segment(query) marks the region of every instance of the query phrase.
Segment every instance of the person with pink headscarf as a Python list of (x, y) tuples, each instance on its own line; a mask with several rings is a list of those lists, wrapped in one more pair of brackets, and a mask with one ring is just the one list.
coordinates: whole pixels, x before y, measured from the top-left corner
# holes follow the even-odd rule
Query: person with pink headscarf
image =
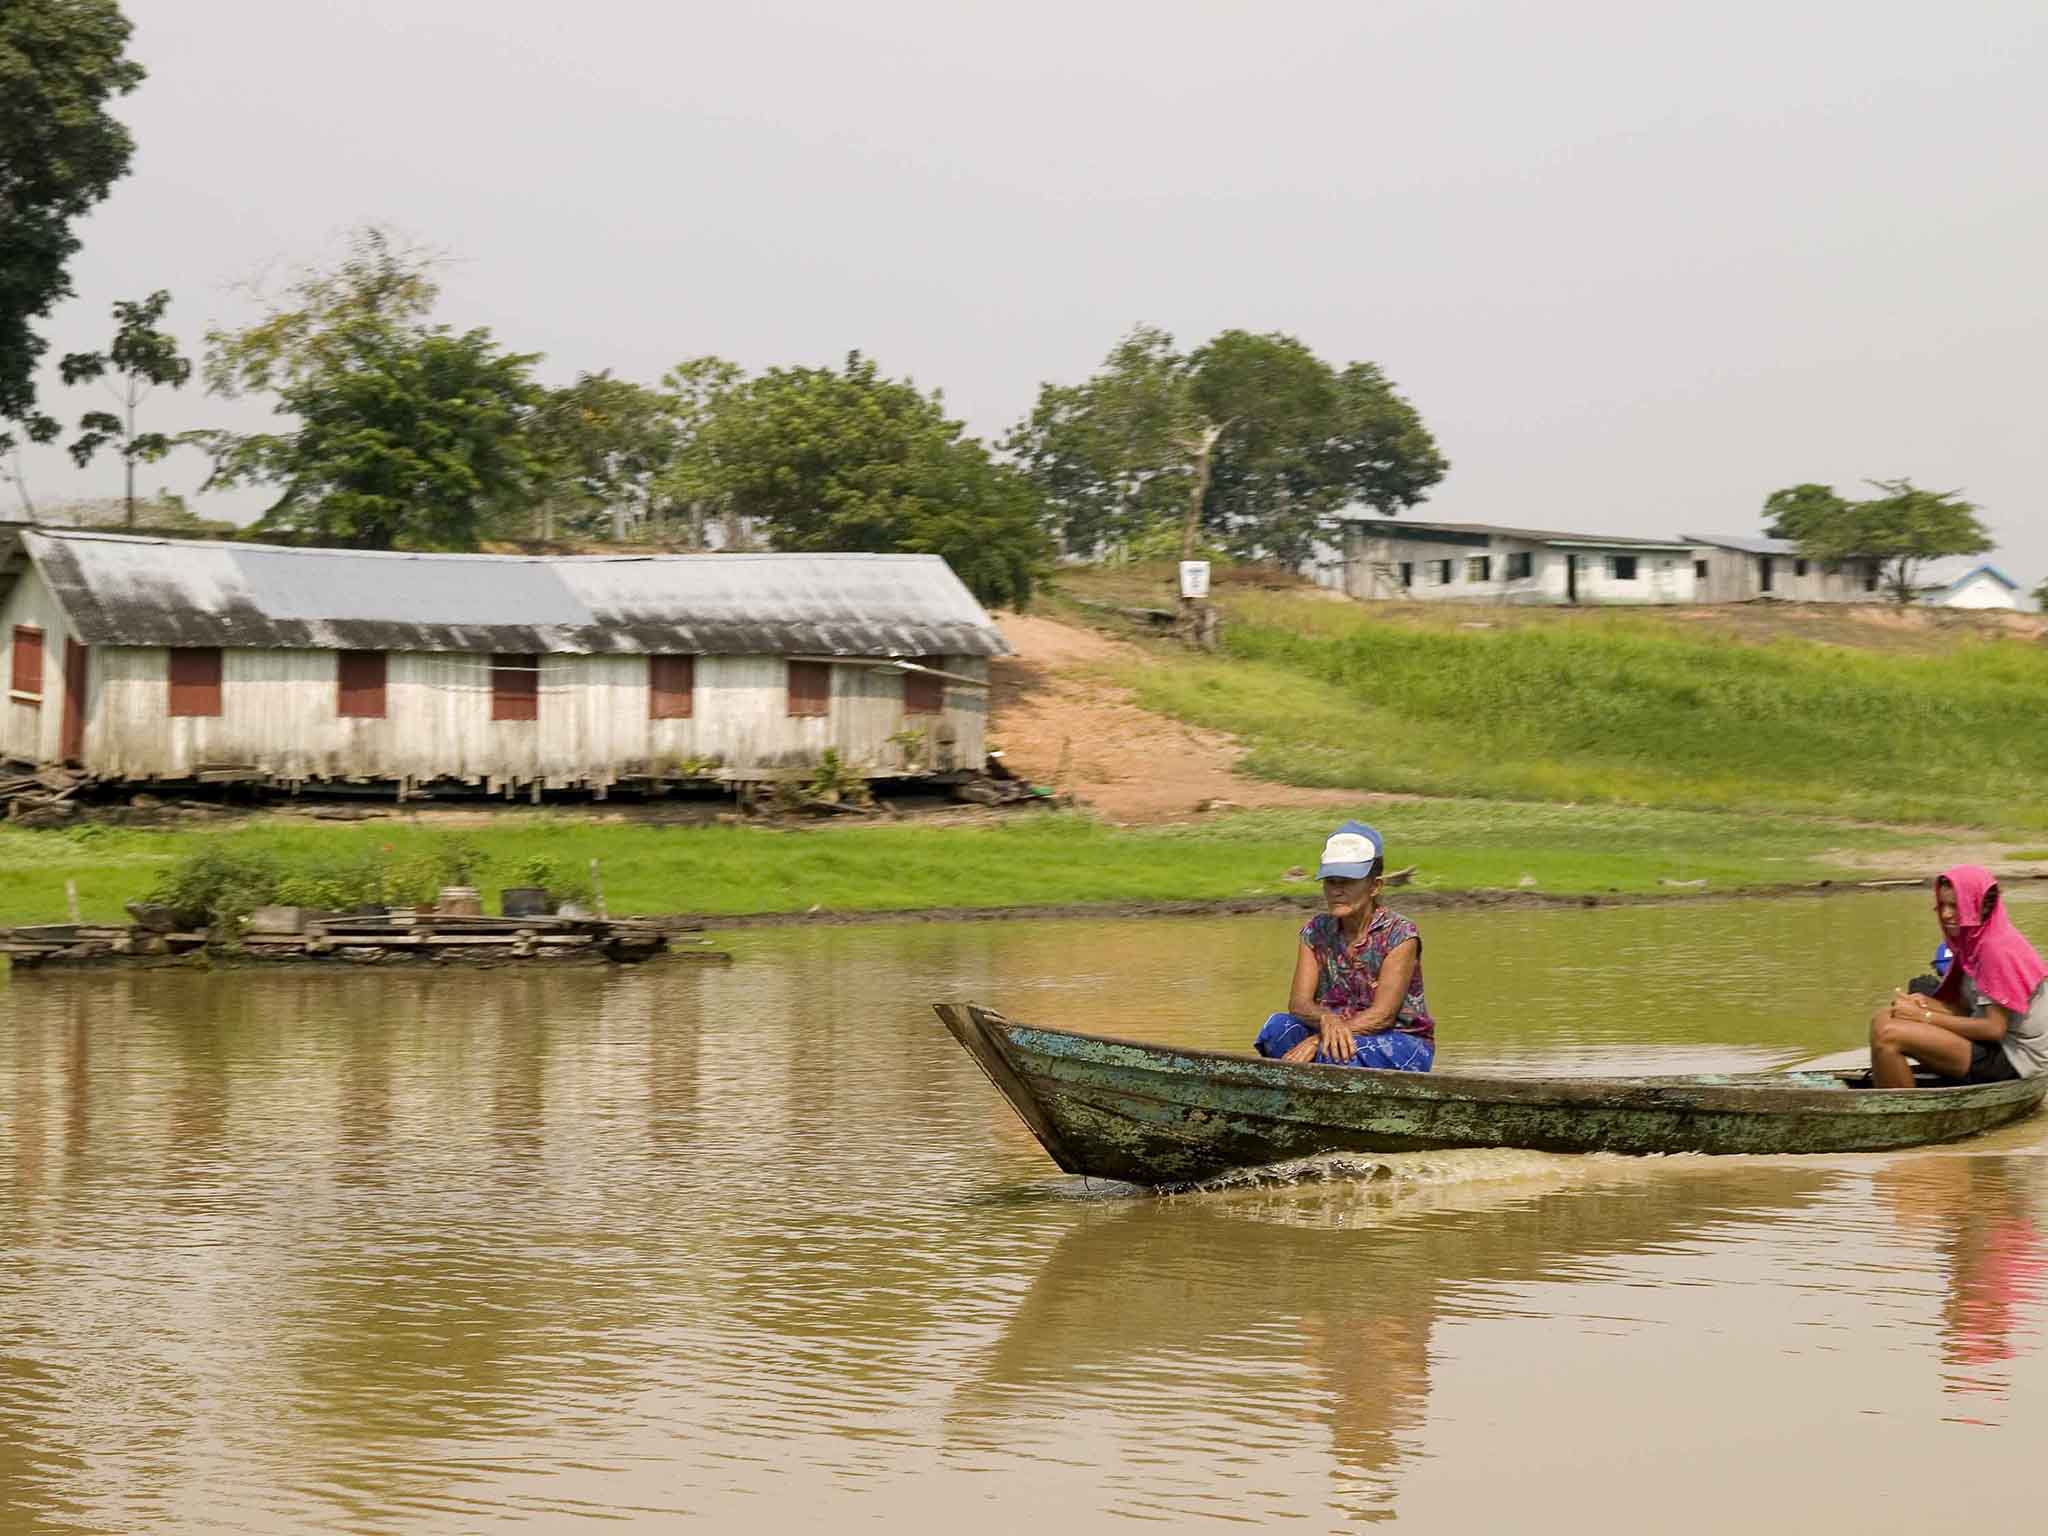
[(1955, 1083), (1981, 1083), (2013, 1080), (2048, 1071), (2048, 964), (2012, 923), (1994, 876), (1980, 866), (1958, 865), (1937, 878), (1934, 911), (1953, 958), (1938, 990), (1929, 997), (1895, 991), (1893, 1003), (1872, 1017), (1870, 1036), (1873, 1086), (1884, 1088), (1913, 1088), (1915, 1063)]

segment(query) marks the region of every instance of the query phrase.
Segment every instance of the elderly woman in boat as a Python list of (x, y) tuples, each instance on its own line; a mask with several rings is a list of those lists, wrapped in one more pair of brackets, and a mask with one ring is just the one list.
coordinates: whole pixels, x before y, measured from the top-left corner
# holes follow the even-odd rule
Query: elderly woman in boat
[(1913, 1063), (1955, 1083), (1989, 1083), (2031, 1077), (2048, 1070), (2048, 965), (2013, 924), (1993, 875), (1977, 865), (1958, 865), (1937, 878), (1934, 912), (1952, 957), (1938, 990), (1926, 996), (1895, 992), (1892, 1003), (1872, 1017), (1870, 1035), (1873, 1085), (1885, 1088), (1914, 1087)]
[(1287, 1012), (1271, 1014), (1255, 1040), (1255, 1049), (1263, 1056), (1283, 1060), (1426, 1072), (1433, 1063), (1434, 1023), (1424, 999), (1420, 935), (1413, 921), (1379, 904), (1384, 866), (1383, 843), (1375, 828), (1348, 820), (1326, 841), (1318, 871), (1325, 908), (1301, 928)]

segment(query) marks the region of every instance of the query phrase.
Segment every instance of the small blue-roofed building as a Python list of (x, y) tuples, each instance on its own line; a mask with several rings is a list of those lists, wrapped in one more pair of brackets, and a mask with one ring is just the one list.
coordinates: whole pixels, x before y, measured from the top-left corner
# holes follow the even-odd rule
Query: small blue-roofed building
[(1992, 609), (2015, 610), (2021, 607), (2023, 594), (2019, 584), (1994, 565), (1985, 563), (1978, 565), (1947, 583), (1920, 587), (1916, 591), (1916, 601), (1922, 605), (1965, 609)]

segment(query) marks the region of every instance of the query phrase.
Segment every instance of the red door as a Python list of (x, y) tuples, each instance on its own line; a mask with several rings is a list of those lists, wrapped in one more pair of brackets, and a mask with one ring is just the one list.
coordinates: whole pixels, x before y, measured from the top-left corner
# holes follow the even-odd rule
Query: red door
[(64, 692), (60, 755), (66, 763), (83, 765), (88, 675), (89, 648), (75, 639), (67, 638), (64, 665)]

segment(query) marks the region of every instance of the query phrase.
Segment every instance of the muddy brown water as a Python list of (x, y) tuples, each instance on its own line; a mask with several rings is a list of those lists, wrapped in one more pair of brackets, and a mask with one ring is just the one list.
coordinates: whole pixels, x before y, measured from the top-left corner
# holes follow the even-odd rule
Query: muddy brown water
[[(719, 935), (736, 964), (618, 972), (87, 974), (0, 981), (0, 1532), (436, 1532), (707, 1529), (1102, 1530), (1279, 1522), (1314, 1531), (1395, 1517), (1418, 1530), (1825, 1530), (2030, 1529), (2038, 1522), (2037, 1451), (2048, 1439), (2048, 1121), (1913, 1155), (1813, 1160), (1610, 1159), (1474, 1152), (1346, 1163), (1164, 1199), (1060, 1176), (927, 1011), (930, 998), (979, 998), (1033, 1021), (1238, 1047), (1285, 991), (1292, 921), (1271, 917), (779, 931)], [(1424, 962), (1446, 1067), (1579, 1072), (1761, 1068), (1856, 1044), (1870, 1006), (1933, 948), (1925, 893), (1847, 901), (1429, 915)], [(2027, 901), (2022, 925), (2048, 938), (2048, 903)]]

